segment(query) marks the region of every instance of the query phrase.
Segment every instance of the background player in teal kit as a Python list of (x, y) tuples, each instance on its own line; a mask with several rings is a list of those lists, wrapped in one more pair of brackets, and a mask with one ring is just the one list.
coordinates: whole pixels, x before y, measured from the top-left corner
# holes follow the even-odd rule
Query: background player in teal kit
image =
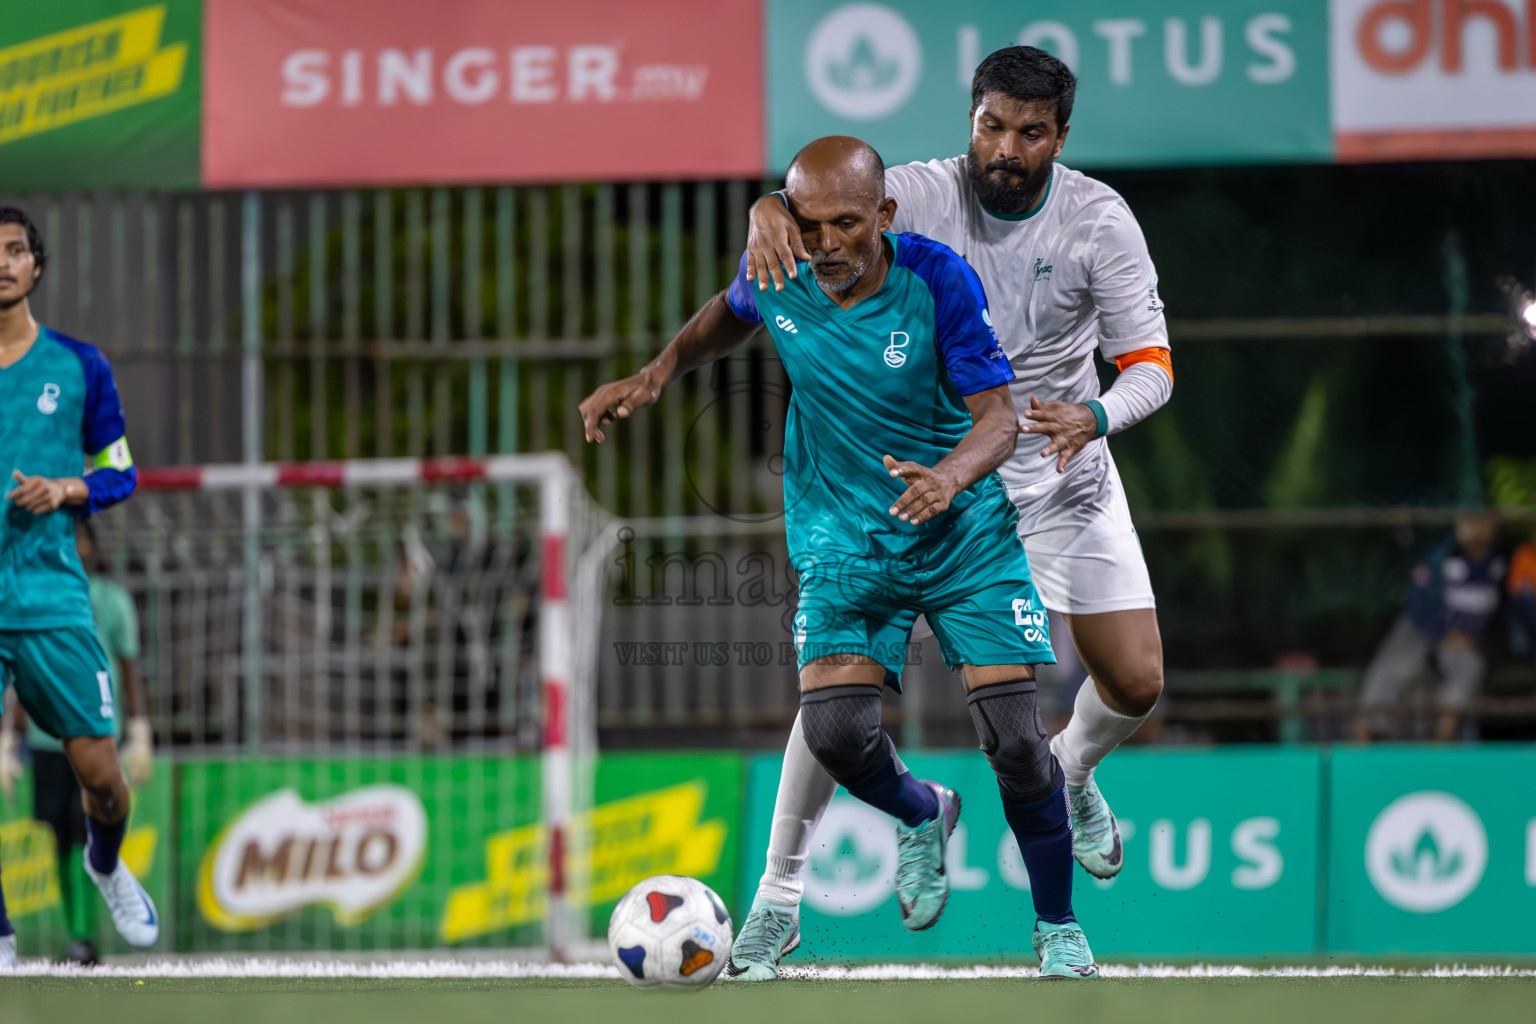
[[(9, 481), (0, 512), (0, 676), (38, 727), (60, 739), (83, 791), (88, 841), (84, 856), (86, 870), (104, 896), (116, 928), (131, 945), (148, 948), (158, 937), (158, 917), (151, 900), (118, 857), (129, 808), (129, 790), (117, 757), (109, 664), (95, 633), (87, 579), (76, 553), (74, 521), (127, 498), (136, 484), (121, 405), (108, 362), (95, 348), (42, 327), (32, 317), (27, 298), (42, 278), (47, 256), (40, 234), (23, 212), (0, 207), (0, 469)], [(0, 900), (0, 964), (15, 961), (15, 937)], [(88, 458), (92, 471), (81, 473)]]
[[(780, 293), (760, 292), (745, 279), (745, 260), (733, 286), (707, 303), (654, 361), (633, 377), (599, 387), (580, 407), (588, 440), (604, 441), (602, 427), (654, 401), (663, 385), (738, 346), (766, 324), (793, 384), (785, 445), (785, 504), (790, 557), (801, 578), (794, 636), (800, 659), (801, 720), (806, 742), (824, 768), (855, 796), (898, 819), (897, 893), (905, 927), (918, 931), (935, 923), (949, 895), (943, 848), (959, 814), (959, 797), (937, 783), (912, 779), (880, 726), (881, 689), (898, 682), (915, 616), (925, 614), (951, 667), (962, 669), (977, 734), (997, 776), (1005, 810), (1030, 876), (1037, 921), (1032, 940), (1046, 976), (1095, 977), (1098, 969), (1071, 908), (1072, 856), (1064, 784), (1036, 710), (1033, 664), (1052, 661), (1045, 622), (1015, 530), (1015, 513), (994, 471), (1013, 450), (1019, 433), (1008, 386), (1014, 375), (992, 329), (981, 284), (963, 258), (923, 236), (887, 234), (897, 205), (884, 194), (884, 169), (876, 152), (855, 138), (831, 137), (808, 144), (788, 169), (786, 195), (812, 257), (811, 270)], [(740, 949), (767, 944), (785, 953), (800, 941), (794, 917), (753, 909), (759, 927), (736, 938)]]

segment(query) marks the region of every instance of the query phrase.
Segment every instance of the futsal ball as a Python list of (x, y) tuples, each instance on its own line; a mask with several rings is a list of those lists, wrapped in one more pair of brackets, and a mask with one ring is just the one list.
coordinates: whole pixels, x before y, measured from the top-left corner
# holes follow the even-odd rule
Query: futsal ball
[(608, 938), (614, 965), (629, 984), (641, 989), (662, 987), (702, 989), (715, 980), (729, 957), (733, 936), (731, 920), (723, 902), (707, 885), (690, 877), (661, 874), (638, 883), (619, 901), (610, 918)]

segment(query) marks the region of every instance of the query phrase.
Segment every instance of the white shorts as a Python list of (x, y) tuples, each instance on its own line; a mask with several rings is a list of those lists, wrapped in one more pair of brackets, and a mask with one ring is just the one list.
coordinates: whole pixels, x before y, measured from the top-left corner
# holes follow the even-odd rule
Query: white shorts
[(1156, 607), (1149, 574), (1116, 467), (1105, 452), (1103, 472), (1080, 473), (1038, 500), (1019, 505), (1019, 534), (1025, 546), (1035, 586), (1048, 610), (1069, 614), (1092, 614)]

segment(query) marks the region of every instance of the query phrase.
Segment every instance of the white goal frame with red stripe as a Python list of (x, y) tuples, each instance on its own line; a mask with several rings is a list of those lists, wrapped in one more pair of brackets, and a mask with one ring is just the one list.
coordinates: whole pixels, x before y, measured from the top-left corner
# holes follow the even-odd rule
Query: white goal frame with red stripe
[[(595, 687), (590, 671), (578, 671), (577, 619), (571, 610), (573, 574), (586, 578), (583, 568), (602, 564), (603, 553), (572, 542), (577, 502), (591, 508), (575, 470), (563, 452), (482, 457), (362, 459), (324, 462), (217, 464), (189, 467), (139, 468), (139, 488), (158, 491), (236, 491), (251, 494), (274, 488), (414, 487), (444, 482), (533, 485), (537, 487), (541, 557), (539, 591), (538, 662), (543, 701), (541, 740), (543, 820), (547, 833), (548, 893), (546, 940), (551, 956), (559, 961), (586, 944), (584, 880), (572, 887), (571, 870), (582, 871), (581, 858), (569, 857), (586, 843), (572, 831), (582, 825), (578, 812), (591, 807), (590, 783), (596, 733)], [(596, 608), (583, 613), (589, 629), (595, 628)], [(246, 502), (247, 515), (257, 503)], [(260, 525), (247, 521), (247, 530)]]

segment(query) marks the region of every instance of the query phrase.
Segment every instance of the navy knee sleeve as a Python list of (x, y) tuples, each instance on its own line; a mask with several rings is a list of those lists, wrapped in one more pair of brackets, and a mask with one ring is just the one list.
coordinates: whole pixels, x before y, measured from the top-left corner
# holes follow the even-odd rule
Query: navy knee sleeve
[(881, 763), (886, 753), (884, 734), (881, 727), (881, 691), (879, 687), (867, 685), (842, 685), (804, 692), (801, 696), (801, 723), (807, 745), (818, 761), (833, 778), (846, 787), (865, 777)]
[(1038, 713), (1035, 680), (1025, 679), (987, 685), (972, 691), (968, 699), (971, 716), (981, 745), (1008, 800), (1029, 803), (1041, 800), (1055, 791), (1062, 782), (1059, 766), (1050, 750), (1045, 729)]

